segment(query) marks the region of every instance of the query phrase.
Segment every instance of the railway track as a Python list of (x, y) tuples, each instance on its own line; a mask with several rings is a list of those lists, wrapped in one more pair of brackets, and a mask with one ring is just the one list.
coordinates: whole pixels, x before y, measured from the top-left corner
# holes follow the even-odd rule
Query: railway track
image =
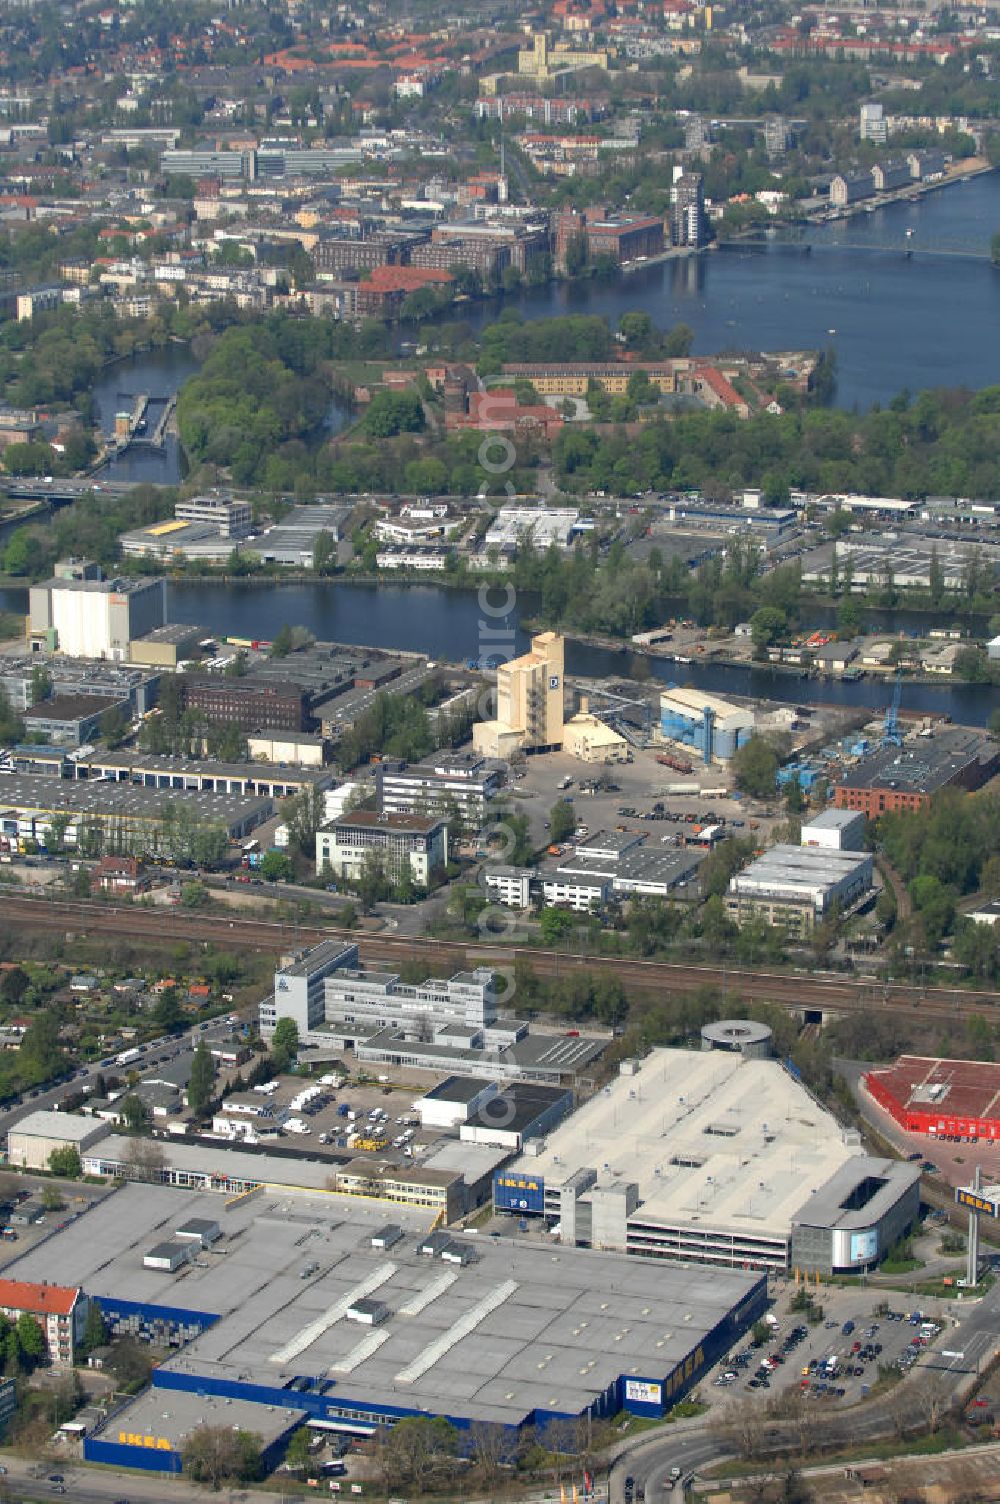
[(494, 960), (499, 967), (512, 967), (517, 959), (529, 962), (538, 976), (554, 980), (580, 970), (615, 975), (629, 992), (686, 993), (721, 984), (734, 1001), (766, 1002), (804, 1012), (894, 1012), (957, 1021), (979, 1014), (1000, 1021), (1000, 993), (876, 983), (833, 976), (799, 975), (608, 957), (600, 957), (523, 947), (362, 934), (333, 926), (303, 925), (255, 917), (203, 915), (172, 909), (157, 911), (109, 906), (68, 899), (51, 900), (4, 893), (0, 901), (5, 922), (50, 930), (113, 935), (127, 939), (182, 940), (218, 944), (235, 943), (257, 951), (275, 953), (335, 936), (357, 943), (362, 960), (369, 965), (419, 959), (456, 971)]

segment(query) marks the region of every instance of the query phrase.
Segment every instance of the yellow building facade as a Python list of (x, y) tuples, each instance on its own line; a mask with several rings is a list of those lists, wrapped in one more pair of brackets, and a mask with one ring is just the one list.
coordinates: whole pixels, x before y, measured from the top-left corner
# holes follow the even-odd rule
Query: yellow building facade
[(533, 637), (530, 651), (497, 669), (496, 720), (476, 724), (473, 729), (473, 746), (483, 756), (505, 758), (518, 751), (552, 750), (562, 747), (564, 730), (564, 638), (552, 632), (546, 632)]

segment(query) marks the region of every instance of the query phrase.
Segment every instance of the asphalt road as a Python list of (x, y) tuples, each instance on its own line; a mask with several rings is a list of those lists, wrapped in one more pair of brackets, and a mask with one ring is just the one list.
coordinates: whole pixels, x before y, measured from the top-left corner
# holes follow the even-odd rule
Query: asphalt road
[[(40, 1465), (5, 1452), (3, 1461), (8, 1473), (0, 1481), (15, 1500), (51, 1501), (55, 1504), (64, 1499), (75, 1504), (211, 1504), (237, 1504), (251, 1500), (256, 1504), (285, 1504), (287, 1497), (277, 1492), (247, 1491), (239, 1489), (216, 1492), (190, 1484), (174, 1475), (129, 1473), (80, 1466), (64, 1462), (53, 1462), (39, 1479), (30, 1474)], [(49, 1480), (49, 1474), (62, 1476), (64, 1493), (60, 1494)]]
[(163, 1065), (165, 1055), (172, 1072), (179, 1066), (189, 1063), (197, 1042), (201, 1038), (211, 1041), (227, 1037), (232, 1033), (231, 1026), (221, 1019), (212, 1022), (204, 1029), (197, 1027), (175, 1037), (162, 1037), (149, 1043), (142, 1059), (127, 1067), (102, 1066), (98, 1063), (82, 1066), (75, 1073), (72, 1079), (25, 1096), (23, 1102), (0, 1112), (0, 1133), (6, 1133), (32, 1112), (55, 1109), (66, 1095), (85, 1088), (88, 1081), (101, 1074), (112, 1074), (120, 1070), (134, 1070), (143, 1078), (155, 1078)]

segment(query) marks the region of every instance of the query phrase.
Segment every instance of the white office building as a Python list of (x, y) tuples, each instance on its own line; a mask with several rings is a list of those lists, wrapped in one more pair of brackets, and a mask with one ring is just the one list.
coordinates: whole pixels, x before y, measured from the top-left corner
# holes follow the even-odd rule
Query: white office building
[(249, 502), (222, 495), (207, 494), (193, 497), (175, 503), (175, 519), (214, 527), (220, 537), (228, 539), (240, 539), (248, 536), (253, 527), (253, 511)]
[(764, 853), (731, 879), (726, 901), (727, 913), (739, 924), (752, 917), (762, 917), (767, 923), (784, 926), (790, 933), (800, 937), (807, 934), (836, 905), (845, 911), (872, 888), (873, 856), (859, 851), (778, 845)]
[(499, 791), (502, 781), (501, 769), (497, 764), (471, 751), (458, 752), (444, 749), (422, 763), (410, 765), (399, 759), (385, 759), (375, 769), (377, 806), (380, 812), (388, 814), (412, 814), (457, 815), (468, 829), (478, 829), (484, 821), (489, 803)]
[(830, 851), (863, 851), (866, 820), (863, 812), (829, 808), (801, 827), (800, 844), (803, 848), (818, 848)]
[(448, 837), (446, 821), (429, 815), (381, 813), (359, 808), (316, 833), (316, 866), (318, 875), (329, 869), (334, 875), (348, 881), (355, 881), (362, 875), (367, 860), (373, 857), (381, 861), (389, 880), (398, 880), (408, 865), (413, 883), (426, 887), (434, 871), (448, 862)]

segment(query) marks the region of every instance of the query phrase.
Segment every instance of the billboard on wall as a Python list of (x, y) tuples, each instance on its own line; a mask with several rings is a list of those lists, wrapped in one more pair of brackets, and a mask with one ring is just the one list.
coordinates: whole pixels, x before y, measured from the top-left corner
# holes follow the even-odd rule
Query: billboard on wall
[(878, 1237), (876, 1229), (868, 1229), (862, 1232), (852, 1233), (850, 1243), (850, 1259), (851, 1263), (869, 1262), (877, 1256), (878, 1246)]
[(544, 1181), (539, 1175), (502, 1173), (494, 1177), (494, 1204), (496, 1209), (524, 1213), (542, 1215), (544, 1208)]
[(662, 1405), (662, 1384), (647, 1381), (632, 1379), (625, 1379), (625, 1401), (629, 1402), (653, 1405)]

